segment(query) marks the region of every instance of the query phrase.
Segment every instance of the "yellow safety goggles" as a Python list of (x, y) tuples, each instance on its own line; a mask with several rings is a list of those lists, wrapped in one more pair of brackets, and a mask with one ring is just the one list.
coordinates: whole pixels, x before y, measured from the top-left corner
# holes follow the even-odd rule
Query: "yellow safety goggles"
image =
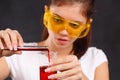
[(67, 31), (70, 37), (74, 37), (81, 38), (85, 37), (88, 33), (90, 29), (91, 25), (91, 23), (89, 19), (88, 20), (86, 24), (84, 23), (77, 22), (75, 21), (67, 20), (55, 14), (54, 14), (49, 10), (45, 12), (44, 15), (44, 23), (45, 27), (46, 27), (56, 33), (61, 32), (59, 31), (66, 30)]

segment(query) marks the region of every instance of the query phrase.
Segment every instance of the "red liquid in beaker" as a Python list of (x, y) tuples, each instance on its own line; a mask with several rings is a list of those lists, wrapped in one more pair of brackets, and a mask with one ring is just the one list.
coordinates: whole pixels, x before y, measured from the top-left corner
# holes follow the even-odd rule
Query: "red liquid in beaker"
[[(57, 73), (58, 72), (45, 72), (45, 69), (49, 66), (40, 66), (40, 80), (50, 80), (52, 79), (48, 79), (48, 77), (49, 75)], [(54, 80), (55, 80), (55, 79), (54, 78)]]

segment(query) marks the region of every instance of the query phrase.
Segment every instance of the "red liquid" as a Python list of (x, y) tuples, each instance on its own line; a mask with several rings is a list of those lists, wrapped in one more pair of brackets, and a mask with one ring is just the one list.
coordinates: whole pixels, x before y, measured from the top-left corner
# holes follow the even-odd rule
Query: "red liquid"
[[(26, 51), (48, 51), (49, 53), (49, 48), (48, 50), (47, 46), (24, 46), (22, 47), (17, 47), (17, 50)], [(8, 49), (3, 49), (6, 50), (10, 50)]]
[[(49, 66), (41, 66), (40, 69), (40, 80), (51, 80), (49, 79), (48, 78), (49, 75), (57, 73), (58, 72), (48, 72), (50, 73), (46, 72), (45, 73), (45, 69)], [(54, 80), (55, 80), (55, 79), (54, 78)]]

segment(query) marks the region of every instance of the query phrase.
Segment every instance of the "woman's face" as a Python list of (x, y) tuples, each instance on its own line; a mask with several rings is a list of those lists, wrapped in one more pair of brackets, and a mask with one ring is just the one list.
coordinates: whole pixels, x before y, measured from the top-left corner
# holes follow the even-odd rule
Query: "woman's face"
[[(52, 6), (50, 7), (50, 11), (54, 14), (55, 14), (67, 20), (76, 21), (82, 23), (80, 22), (85, 23), (86, 23), (87, 20), (85, 16), (83, 16), (82, 7), (82, 5), (81, 7), (79, 3), (79, 5), (77, 4), (75, 5), (60, 6), (59, 7), (57, 6)], [(69, 36), (67, 31), (65, 30), (59, 31), (61, 32), (56, 33), (48, 29), (49, 36), (48, 40), (49, 38), (55, 46), (63, 48), (70, 47), (71, 47), (73, 46), (73, 42), (78, 38), (72, 37)]]

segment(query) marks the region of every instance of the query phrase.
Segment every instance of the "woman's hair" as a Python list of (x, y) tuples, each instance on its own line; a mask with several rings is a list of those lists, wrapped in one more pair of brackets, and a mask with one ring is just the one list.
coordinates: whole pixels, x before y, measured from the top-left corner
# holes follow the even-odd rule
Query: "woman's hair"
[[(47, 5), (50, 6), (52, 5), (55, 6), (70, 5), (77, 4), (75, 3), (79, 4), (77, 3), (82, 4), (83, 8), (84, 8), (84, 12), (86, 13), (84, 13), (87, 18), (90, 18), (92, 14), (94, 5), (94, 0), (49, 0)], [(79, 58), (86, 52), (90, 44), (91, 38), (91, 28), (87, 36), (82, 38), (78, 38), (73, 44), (73, 49), (72, 50), (74, 54), (75, 55)], [(47, 39), (49, 35), (46, 27), (45, 26), (43, 32), (42, 37), (42, 41)]]
[(56, 6), (69, 5), (73, 5), (77, 3), (78, 4), (82, 4), (83, 10), (86, 17), (87, 15), (87, 18), (89, 18), (93, 12), (94, 4), (95, 0), (47, 0), (47, 5), (50, 6), (54, 5), (53, 6), (55, 5)]

